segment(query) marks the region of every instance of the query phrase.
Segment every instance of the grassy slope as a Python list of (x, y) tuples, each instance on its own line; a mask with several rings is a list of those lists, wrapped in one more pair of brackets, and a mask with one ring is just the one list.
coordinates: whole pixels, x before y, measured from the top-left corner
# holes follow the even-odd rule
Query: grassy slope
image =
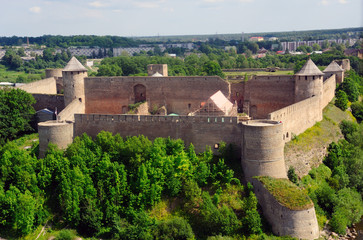
[(343, 120), (355, 120), (349, 111), (342, 111), (331, 103), (323, 110), (324, 117), (322, 121), (317, 123), (312, 127), (307, 130), (285, 145), (285, 162), (287, 169), (292, 165), (295, 169), (296, 173), (301, 177), (307, 174), (311, 168), (319, 165), (322, 161), (327, 151), (327, 147), (331, 142), (339, 140), (343, 137), (339, 128), (339, 123)]
[(286, 179), (278, 179), (270, 177), (264, 176), (254, 177), (259, 180), (265, 187), (275, 198), (280, 204), (292, 210), (302, 210), (312, 208), (313, 204), (311, 200), (307, 194), (306, 190), (300, 188), (293, 183)]
[(1, 65), (0, 63), (0, 82), (9, 82), (16, 83), (19, 76), (23, 77), (30, 80), (34, 78), (35, 79), (41, 79), (41, 74), (28, 74), (24, 72), (19, 72), (11, 70), (7, 70), (4, 65)]

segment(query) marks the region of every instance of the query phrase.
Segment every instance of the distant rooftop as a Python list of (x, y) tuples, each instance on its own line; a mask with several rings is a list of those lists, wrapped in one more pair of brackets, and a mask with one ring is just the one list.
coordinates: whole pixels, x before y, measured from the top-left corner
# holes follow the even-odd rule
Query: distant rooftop
[(63, 70), (64, 71), (87, 71), (87, 69), (76, 59), (78, 58), (72, 57), (70, 61), (68, 63)]
[(295, 74), (295, 75), (302, 76), (309, 76), (324, 75), (310, 58), (301, 69), (300, 71)]

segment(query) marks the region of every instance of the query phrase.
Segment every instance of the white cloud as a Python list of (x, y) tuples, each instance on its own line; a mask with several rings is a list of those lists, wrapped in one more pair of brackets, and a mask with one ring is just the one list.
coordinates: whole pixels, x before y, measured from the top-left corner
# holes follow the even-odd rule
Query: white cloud
[(29, 11), (33, 13), (40, 13), (41, 12), (41, 8), (39, 6), (36, 6), (29, 8)]
[(99, 1), (93, 1), (95, 2), (90, 2), (89, 5), (93, 7), (99, 8), (104, 7), (107, 5)]
[(327, 5), (329, 4), (329, 1), (327, 0), (321, 0), (321, 4), (326, 6)]
[(340, 2), (338, 3), (345, 4), (349, 2), (346, 0), (337, 0)]

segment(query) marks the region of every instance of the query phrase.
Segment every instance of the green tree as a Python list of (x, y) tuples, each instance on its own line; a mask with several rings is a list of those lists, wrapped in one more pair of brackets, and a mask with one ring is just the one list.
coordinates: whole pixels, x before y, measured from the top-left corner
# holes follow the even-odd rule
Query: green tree
[(342, 90), (338, 90), (338, 92), (336, 94), (335, 106), (337, 106), (339, 108), (343, 111), (345, 111), (347, 109), (348, 105), (348, 98), (347, 94), (343, 91)]
[(36, 102), (32, 95), (22, 90), (18, 89), (6, 89), (0, 89), (0, 144), (4, 144), (8, 140), (13, 139), (23, 132), (32, 130), (30, 122), (36, 112), (32, 106)]
[(208, 61), (210, 62), (205, 63), (203, 67), (203, 73), (204, 71), (206, 75), (211, 76), (216, 75), (222, 77), (220, 78), (224, 78), (225, 76), (221, 69), (221, 68), (218, 62), (212, 61)]
[(347, 95), (350, 102), (354, 102), (357, 101), (360, 93), (359, 92), (359, 88), (358, 83), (353, 80), (355, 79), (348, 78), (347, 77), (341, 85), (339, 89), (343, 90)]
[(314, 51), (318, 51), (322, 49), (321, 48), (319, 44), (315, 43), (315, 45), (314, 43), (312, 47)]
[(362, 122), (363, 118), (363, 101), (358, 101), (351, 104), (351, 110), (353, 115), (357, 120), (358, 122)]
[(194, 239), (194, 235), (192, 229), (190, 225), (186, 220), (186, 219), (179, 217), (173, 217), (173, 218), (162, 221), (157, 225), (154, 235), (156, 239), (183, 239), (187, 240), (190, 239)]

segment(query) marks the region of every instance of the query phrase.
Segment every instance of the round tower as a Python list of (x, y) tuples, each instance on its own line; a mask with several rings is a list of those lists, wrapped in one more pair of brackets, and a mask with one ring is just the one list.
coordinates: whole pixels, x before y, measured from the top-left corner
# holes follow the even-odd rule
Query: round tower
[(74, 99), (79, 99), (80, 101), (84, 101), (85, 94), (84, 91), (84, 78), (87, 77), (87, 69), (74, 57), (72, 57), (72, 58), (65, 67), (62, 72), (63, 79), (64, 93), (65, 106), (66, 106), (71, 103)]
[(55, 144), (61, 149), (65, 149), (68, 145), (72, 143), (73, 139), (73, 122), (59, 121), (47, 121), (45, 122), (38, 123), (39, 145), (39, 157), (42, 158), (44, 157), (48, 147), (48, 144), (51, 143)]
[(45, 74), (46, 78), (56, 77), (57, 78), (62, 77), (62, 73), (63, 69), (59, 68), (55, 68), (57, 69), (45, 69)]
[(268, 176), (278, 178), (287, 178), (284, 159), (283, 124), (279, 122), (270, 120), (251, 120), (243, 123), (243, 135), (242, 158), (242, 165), (245, 177), (247, 181), (250, 181), (253, 176)]
[(323, 77), (324, 75), (314, 63), (310, 58), (298, 73), (295, 74), (295, 102), (298, 102), (314, 96), (321, 96), (323, 91)]

